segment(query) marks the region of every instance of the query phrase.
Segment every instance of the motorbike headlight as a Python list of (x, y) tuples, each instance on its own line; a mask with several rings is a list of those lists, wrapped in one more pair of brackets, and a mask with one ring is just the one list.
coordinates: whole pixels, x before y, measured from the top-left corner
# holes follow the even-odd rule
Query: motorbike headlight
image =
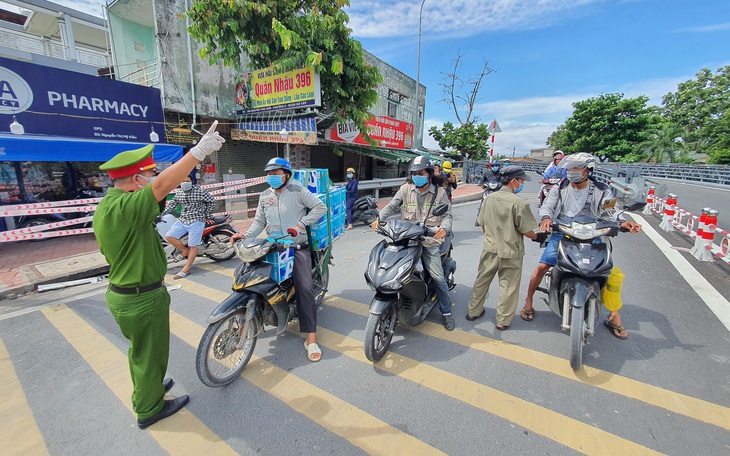
[(382, 288), (388, 289), (394, 291), (400, 290), (402, 287), (402, 282), (405, 277), (408, 273), (412, 265), (412, 260), (410, 260), (398, 268), (397, 273), (394, 279), (387, 282), (381, 285), (381, 289)]
[(566, 225), (561, 225), (561, 230), (567, 235), (574, 238), (584, 240), (593, 238), (597, 224), (595, 223), (584, 224), (580, 223), (572, 222), (570, 226)]
[(234, 246), (236, 252), (239, 259), (245, 263), (249, 263), (257, 260), (263, 257), (268, 253), (270, 246), (268, 243), (259, 243), (252, 245), (245, 245), (245, 242), (237, 242)]

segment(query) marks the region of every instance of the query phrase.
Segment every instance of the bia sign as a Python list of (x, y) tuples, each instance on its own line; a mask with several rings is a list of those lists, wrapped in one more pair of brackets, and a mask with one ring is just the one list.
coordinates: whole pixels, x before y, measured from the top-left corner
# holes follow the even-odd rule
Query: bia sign
[[(377, 147), (385, 147), (393, 149), (411, 149), (413, 145), (414, 125), (409, 123), (396, 119), (385, 116), (375, 116), (365, 123), (369, 137), (377, 142)], [(354, 144), (372, 146), (362, 136), (361, 132), (352, 120), (342, 123), (337, 122), (334, 126), (326, 131), (326, 138), (329, 140)]]

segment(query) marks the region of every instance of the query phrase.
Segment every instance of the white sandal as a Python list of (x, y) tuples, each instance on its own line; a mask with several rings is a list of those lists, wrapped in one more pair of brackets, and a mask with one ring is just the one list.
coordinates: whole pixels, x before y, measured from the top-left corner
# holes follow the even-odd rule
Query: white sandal
[[(321, 350), (316, 342), (307, 344), (305, 340), (304, 346), (307, 351), (307, 355), (309, 360), (313, 362), (318, 362), (321, 358)], [(320, 355), (316, 358), (313, 358), (314, 355)]]

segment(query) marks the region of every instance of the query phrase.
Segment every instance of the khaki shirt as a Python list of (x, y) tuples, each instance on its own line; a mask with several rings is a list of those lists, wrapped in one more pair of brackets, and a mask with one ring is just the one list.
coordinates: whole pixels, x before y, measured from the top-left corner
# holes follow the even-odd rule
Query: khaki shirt
[(501, 258), (520, 258), (524, 256), (524, 238), (523, 234), (537, 229), (538, 225), (527, 202), (521, 197), (515, 194), (511, 188), (504, 186), (498, 191), (490, 194), (483, 201), (477, 222), (484, 227), (484, 251), (495, 253)]

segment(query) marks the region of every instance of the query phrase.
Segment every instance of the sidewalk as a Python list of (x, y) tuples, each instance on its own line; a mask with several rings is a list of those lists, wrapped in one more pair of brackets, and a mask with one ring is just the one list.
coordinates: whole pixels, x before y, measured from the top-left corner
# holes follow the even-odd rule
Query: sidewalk
[[(20, 295), (35, 291), (37, 285), (61, 282), (98, 276), (108, 273), (108, 266), (100, 252), (93, 233), (80, 235), (54, 238), (38, 242), (25, 241), (10, 243), (0, 243), (0, 299), (12, 299)], [(478, 185), (461, 183), (453, 193), (454, 204), (481, 199), (482, 190)], [(233, 225), (240, 231), (245, 231), (251, 225), (252, 219), (234, 220)], [(378, 208), (381, 209), (390, 201), (389, 197), (378, 200)]]

